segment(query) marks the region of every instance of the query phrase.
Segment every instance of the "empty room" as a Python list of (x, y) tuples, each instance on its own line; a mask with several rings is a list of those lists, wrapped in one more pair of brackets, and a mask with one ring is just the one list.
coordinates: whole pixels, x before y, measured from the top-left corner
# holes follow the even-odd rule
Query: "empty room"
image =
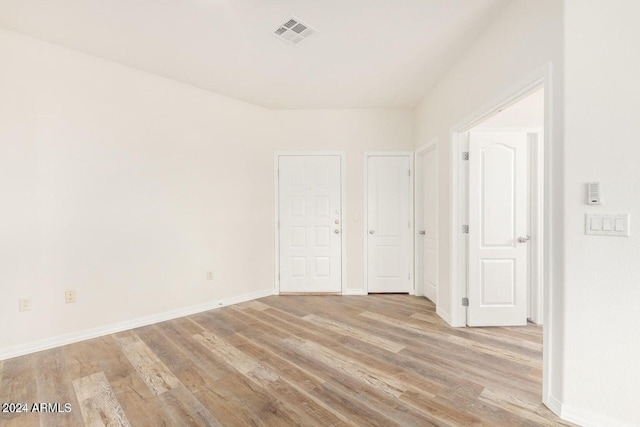
[(635, 223), (640, 216), (640, 26), (640, 2), (581, 0), (163, 0), (0, 0), (0, 426), (282, 426), (286, 425), (429, 426), (640, 426), (640, 285), (640, 242)]

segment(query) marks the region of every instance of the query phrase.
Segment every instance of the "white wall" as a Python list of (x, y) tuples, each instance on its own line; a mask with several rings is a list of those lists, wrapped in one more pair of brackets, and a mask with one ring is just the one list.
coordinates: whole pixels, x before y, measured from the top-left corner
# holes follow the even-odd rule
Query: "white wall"
[[(415, 112), (415, 147), (423, 146), (435, 137), (439, 137), (439, 180), (441, 187), (439, 194), (439, 275), (439, 311), (447, 321), (457, 324), (456, 319), (451, 318), (453, 304), (460, 305), (460, 301), (452, 301), (452, 286), (450, 273), (451, 259), (451, 129), (478, 112), (495, 99), (502, 96), (546, 64), (551, 63), (552, 69), (553, 96), (551, 100), (553, 114), (552, 127), (553, 145), (547, 152), (553, 160), (548, 166), (553, 171), (562, 171), (562, 126), (563, 2), (556, 0), (514, 0), (489, 26), (438, 84), (428, 93)], [(550, 392), (553, 398), (562, 400), (562, 330), (562, 240), (553, 240), (553, 264), (548, 281), (552, 279), (549, 309), (553, 320), (544, 326), (551, 332), (552, 355), (555, 372), (551, 372)], [(562, 176), (554, 174), (553, 183), (547, 182), (547, 192), (552, 202), (548, 207), (553, 213), (560, 212), (557, 207), (562, 201)], [(562, 215), (552, 214), (551, 230), (562, 230)]]
[[(57, 338), (74, 339), (90, 331), (96, 333), (189, 310), (230, 299), (262, 295), (272, 292), (274, 255), (273, 152), (280, 150), (343, 150), (347, 152), (347, 208), (350, 213), (362, 212), (362, 161), (365, 150), (408, 149), (412, 143), (412, 111), (383, 110), (278, 112), (267, 110), (11, 32), (0, 30), (0, 244), (0, 359), (55, 342)], [(358, 227), (351, 227), (346, 241), (349, 253), (348, 288), (362, 289), (362, 234)], [(33, 311), (18, 313), (18, 297), (32, 296)], [(63, 291), (72, 288), (77, 290), (77, 304), (64, 305)], [(206, 281), (206, 270), (214, 270), (215, 281)]]
[[(566, 332), (564, 413), (576, 421), (595, 420), (591, 425), (606, 426), (640, 426), (640, 308), (640, 110), (640, 54), (640, 31), (637, 20), (640, 15), (640, 3), (636, 0), (593, 1), (567, 0), (565, 12), (566, 23), (565, 50), (566, 72), (565, 159), (565, 226), (563, 236), (566, 242), (565, 287), (566, 291), (565, 318)], [(631, 214), (631, 236), (626, 238), (584, 236), (584, 214), (588, 212), (625, 212)], [(584, 183), (599, 180), (602, 191), (602, 206), (585, 206)]]
[(544, 89), (541, 88), (478, 124), (475, 128), (544, 128)]

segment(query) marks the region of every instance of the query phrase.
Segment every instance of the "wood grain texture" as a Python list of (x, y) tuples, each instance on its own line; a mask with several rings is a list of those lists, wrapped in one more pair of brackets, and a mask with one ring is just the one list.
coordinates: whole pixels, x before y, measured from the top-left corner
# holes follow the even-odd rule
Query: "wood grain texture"
[(118, 336), (117, 340), (124, 354), (140, 376), (154, 394), (159, 395), (167, 391), (181, 386), (180, 382), (171, 372), (166, 366), (140, 339), (137, 335), (133, 334), (125, 335), (123, 334)]
[(490, 328), (451, 328), (435, 314), (435, 306), (427, 299), (405, 295), (336, 296), (298, 295), (294, 296), (272, 296), (0, 362), (0, 395), (2, 402), (69, 402), (73, 411), (66, 413), (0, 414), (0, 426), (95, 426), (99, 425), (208, 426), (524, 426), (568, 426), (541, 404), (542, 328), (537, 326)]
[(104, 373), (100, 372), (86, 377), (74, 380), (73, 384), (84, 420), (85, 426), (118, 426), (129, 427), (130, 424), (111, 387)]

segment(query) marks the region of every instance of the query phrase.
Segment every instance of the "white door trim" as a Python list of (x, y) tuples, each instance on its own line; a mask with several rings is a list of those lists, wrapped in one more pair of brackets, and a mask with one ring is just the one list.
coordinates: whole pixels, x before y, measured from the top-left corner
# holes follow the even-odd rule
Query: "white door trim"
[[(418, 160), (422, 154), (435, 149), (436, 161), (436, 175), (439, 179), (438, 142), (438, 138), (436, 137), (423, 146), (417, 149), (415, 153), (414, 164), (415, 175), (414, 182), (414, 224), (417, 230), (418, 219), (421, 214), (422, 198), (423, 194), (422, 187), (422, 163)], [(424, 257), (422, 251), (422, 247), (420, 237), (418, 233), (414, 231), (414, 274), (415, 294), (424, 296), (424, 291), (418, 283), (418, 279), (423, 282), (424, 267), (423, 263)], [(439, 182), (436, 186), (436, 197), (435, 201), (436, 219), (436, 258), (435, 262), (436, 274), (436, 301), (433, 302), (436, 304), (436, 310), (438, 310), (438, 306), (439, 268), (439, 237), (440, 233), (439, 228)]]
[(465, 239), (460, 229), (464, 223), (466, 187), (464, 183), (467, 178), (460, 166), (462, 153), (466, 144), (466, 131), (478, 124), (500, 109), (511, 105), (543, 86), (545, 93), (544, 130), (544, 210), (543, 223), (544, 231), (539, 235), (543, 240), (541, 249), (544, 253), (541, 265), (543, 272), (544, 313), (543, 346), (542, 401), (548, 406), (553, 406), (553, 398), (550, 394), (550, 387), (553, 370), (551, 362), (552, 346), (553, 342), (551, 336), (555, 335), (552, 313), (551, 272), (552, 254), (551, 249), (552, 191), (554, 182), (551, 171), (552, 160), (553, 113), (552, 108), (554, 96), (552, 77), (552, 64), (549, 62), (515, 85), (451, 128), (450, 134), (451, 199), (450, 205), (451, 219), (450, 239), (451, 243), (450, 253), (451, 301), (452, 312), (449, 320), (452, 325), (462, 327), (466, 325), (466, 311), (462, 306), (461, 301), (466, 289), (466, 268)]
[(345, 220), (346, 216), (346, 199), (345, 158), (346, 156), (344, 151), (282, 151), (274, 153), (274, 251), (274, 295), (280, 294), (280, 269), (279, 216), (279, 156), (339, 156), (341, 169), (340, 185), (341, 191), (341, 212), (340, 217), (342, 235), (341, 244), (341, 293), (345, 294), (346, 278), (346, 245), (347, 225)]
[[(369, 157), (382, 156), (408, 156), (409, 160), (409, 165), (411, 177), (411, 185), (414, 181), (414, 153), (411, 151), (375, 151), (364, 153), (364, 187), (363, 232), (364, 268), (364, 280), (363, 287), (365, 296), (368, 292), (368, 243), (367, 239), (368, 231), (367, 217), (368, 211), (368, 161)], [(414, 256), (411, 256), (411, 264), (408, 270), (412, 273), (410, 290), (409, 295), (415, 295), (415, 278), (413, 262), (415, 255), (415, 248), (411, 248)], [(414, 210), (414, 205), (413, 194), (410, 190), (409, 203), (409, 212), (413, 214)], [(413, 236), (414, 228), (415, 218), (412, 218), (410, 226), (410, 232)]]

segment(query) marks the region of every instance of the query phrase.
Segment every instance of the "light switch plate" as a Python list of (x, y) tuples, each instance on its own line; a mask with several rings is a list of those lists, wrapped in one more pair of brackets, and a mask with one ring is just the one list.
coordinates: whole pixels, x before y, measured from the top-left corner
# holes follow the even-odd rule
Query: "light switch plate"
[(627, 213), (587, 213), (585, 216), (585, 234), (590, 235), (614, 236), (623, 237), (629, 237), (630, 227), (630, 215)]

